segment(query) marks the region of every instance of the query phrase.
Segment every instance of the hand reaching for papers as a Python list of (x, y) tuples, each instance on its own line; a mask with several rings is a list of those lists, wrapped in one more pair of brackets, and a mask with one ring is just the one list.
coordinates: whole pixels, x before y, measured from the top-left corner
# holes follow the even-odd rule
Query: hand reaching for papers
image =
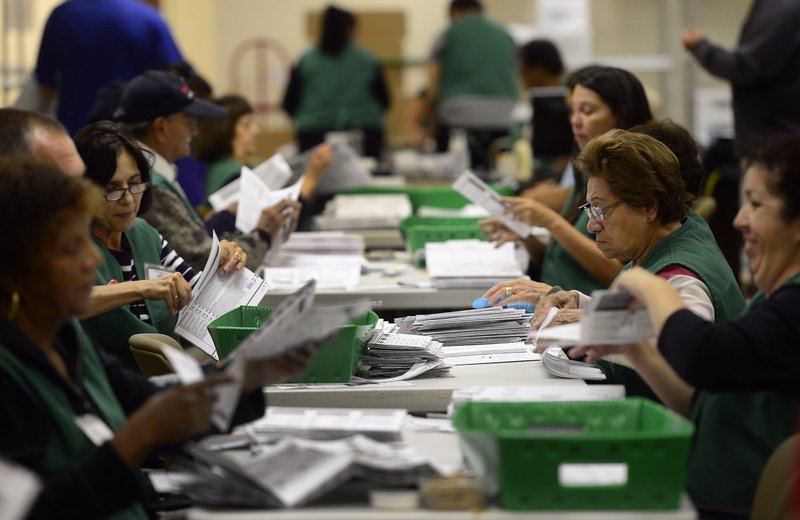
[[(537, 303), (535, 313), (531, 323), (532, 330), (538, 329), (550, 311), (553, 307), (560, 309), (559, 315), (563, 313), (567, 310), (575, 310), (579, 311), (579, 294), (575, 291), (567, 291), (559, 290), (548, 294), (543, 294)], [(550, 323), (550, 326), (560, 325), (574, 322), (580, 320), (580, 314), (570, 313), (562, 316), (556, 315)]]
[(112, 446), (123, 461), (130, 467), (136, 467), (154, 450), (161, 446), (172, 443), (182, 441), (209, 429), (212, 409), (214, 402), (214, 394), (210, 391), (214, 386), (232, 382), (232, 377), (225, 375), (218, 375), (192, 384), (176, 386), (157, 393), (150, 398), (131, 415), (123, 427), (119, 430), (111, 441)]
[(489, 218), (478, 221), (478, 225), (482, 228), (481, 234), (488, 237), (497, 247), (499, 247), (508, 242), (522, 241), (521, 237), (503, 224), (496, 218)]
[(279, 236), (282, 229), (286, 226), (288, 231), (287, 235), (296, 228), (300, 213), (301, 206), (299, 202), (285, 199), (276, 204), (263, 209), (256, 227), (265, 232), (275, 241)]
[(317, 185), (325, 175), (329, 167), (333, 162), (333, 147), (327, 143), (318, 146), (311, 155), (304, 173), (305, 175), (301, 189), (301, 196), (306, 200), (311, 198)]
[(658, 355), (655, 338), (634, 343), (603, 345), (596, 345), (576, 346), (569, 350), (568, 355), (572, 358), (578, 358), (585, 355), (585, 362), (592, 364), (605, 357), (611, 355), (623, 355), (631, 365), (635, 368), (639, 366), (646, 357), (654, 355)]
[(311, 342), (295, 347), (276, 357), (253, 361), (247, 364), (242, 392), (246, 395), (266, 385), (279, 384), (291, 378), (303, 375), (307, 370), (313, 358), (317, 353), (320, 344), (316, 342)]
[(537, 305), (541, 296), (545, 294), (551, 289), (550, 285), (543, 283), (530, 280), (526, 278), (519, 278), (509, 281), (499, 282), (486, 291), (482, 296), (487, 299), (489, 305), (505, 305), (517, 302), (525, 302)]
[(220, 240), (220, 265), (221, 267), (219, 273), (220, 277), (223, 277), (234, 269), (240, 271), (245, 267), (248, 256), (240, 246), (234, 242), (226, 240)]
[(555, 221), (562, 218), (559, 213), (547, 206), (533, 199), (522, 197), (503, 197), (503, 202), (509, 206), (505, 213), (514, 219), (525, 223), (532, 226), (542, 227), (550, 229)]
[(115, 284), (119, 289), (124, 289), (127, 284), (135, 285), (142, 300), (164, 300), (170, 314), (174, 314), (187, 305), (193, 295), (189, 285), (180, 273), (171, 273), (157, 278), (146, 280), (140, 280)]

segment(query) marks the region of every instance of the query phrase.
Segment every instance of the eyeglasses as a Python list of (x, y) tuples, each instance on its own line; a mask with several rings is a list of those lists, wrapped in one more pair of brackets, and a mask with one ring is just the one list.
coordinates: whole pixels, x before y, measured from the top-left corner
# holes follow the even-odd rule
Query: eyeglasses
[(118, 189), (106, 190), (105, 197), (106, 201), (111, 202), (120, 200), (124, 195), (127, 190), (132, 195), (137, 195), (142, 193), (150, 187), (150, 180), (145, 182), (130, 183), (127, 187)]
[(588, 202), (578, 208), (582, 210), (590, 217), (588, 218), (594, 218), (597, 222), (603, 222), (606, 216), (606, 213), (624, 201), (620, 200), (602, 208), (595, 206), (593, 206)]

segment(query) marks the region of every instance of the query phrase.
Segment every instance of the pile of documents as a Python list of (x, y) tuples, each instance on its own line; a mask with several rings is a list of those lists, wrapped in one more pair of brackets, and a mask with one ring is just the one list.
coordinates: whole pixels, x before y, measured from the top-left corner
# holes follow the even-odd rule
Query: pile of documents
[(332, 254), (324, 255), (297, 253), (289, 253), (283, 250), (275, 254), (268, 255), (263, 273), (264, 278), (271, 289), (295, 289), (310, 280), (315, 280), (317, 290), (354, 290), (359, 286), (362, 270), (366, 263), (362, 255), (353, 255), (349, 254), (337, 255)]
[(443, 352), (441, 343), (428, 336), (397, 333), (397, 326), (381, 321), (377, 325), (373, 337), (368, 344), (367, 352), (360, 358), (357, 375), (353, 378), (353, 382), (385, 382), (405, 380), (424, 374), (429, 377), (434, 377), (448, 375), (449, 367), (442, 359)]
[(290, 435), (317, 440), (327, 440), (338, 439), (358, 434), (383, 442), (398, 441), (402, 440), (402, 429), (407, 416), (406, 409), (361, 409), (339, 408), (277, 407), (270, 406), (263, 417), (247, 425), (250, 431), (254, 436), (269, 435)]
[(360, 235), (347, 233), (340, 231), (312, 232), (299, 232), (295, 231), (280, 247), (281, 252), (295, 254), (327, 254), (364, 256), (365, 248), (364, 238)]
[(407, 486), (416, 484), (420, 478), (431, 478), (440, 474), (431, 461), (406, 445), (380, 443), (361, 434), (333, 441), (317, 441), (292, 437), (285, 437), (272, 445), (261, 445), (250, 452), (235, 455), (215, 452), (193, 444), (185, 449), (193, 457), (193, 461), (187, 463), (180, 491), (188, 495), (200, 504), (214, 506), (277, 507), (298, 507), (354, 478), (366, 481), (371, 486)]
[(482, 345), (523, 342), (530, 331), (530, 321), (533, 315), (525, 313), (523, 310), (510, 308), (490, 307), (482, 309), (476, 309), (412, 316), (396, 319), (400, 333), (428, 335), (445, 346), (464, 345)]
[(370, 194), (368, 195), (338, 195), (328, 202), (323, 213), (315, 219), (315, 225), (318, 230), (378, 229), (395, 229), (402, 220), (412, 215), (412, 206), (407, 194)]
[(440, 288), (468, 288), (485, 289), (501, 281), (514, 279), (524, 275), (516, 259), (513, 243), (507, 243), (499, 247), (487, 242), (476, 240), (451, 240), (444, 242), (430, 242), (425, 245), (425, 254), (427, 270), (434, 286)]
[(606, 375), (597, 366), (575, 360), (570, 359), (560, 347), (556, 346), (551, 346), (546, 349), (542, 355), (543, 366), (548, 373), (557, 377), (590, 380), (602, 381), (606, 379)]

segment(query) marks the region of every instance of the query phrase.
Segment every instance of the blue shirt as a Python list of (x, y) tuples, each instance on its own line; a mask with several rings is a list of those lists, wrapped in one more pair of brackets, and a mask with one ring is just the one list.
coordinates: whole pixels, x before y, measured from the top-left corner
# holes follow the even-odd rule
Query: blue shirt
[(89, 111), (99, 90), (115, 80), (128, 80), (150, 69), (162, 68), (182, 61), (182, 56), (166, 24), (156, 9), (137, 0), (68, 0), (55, 8), (51, 13), (45, 26), (40, 46), (35, 75), (40, 85), (57, 89), (59, 93), (57, 116), (72, 135), (87, 123)]

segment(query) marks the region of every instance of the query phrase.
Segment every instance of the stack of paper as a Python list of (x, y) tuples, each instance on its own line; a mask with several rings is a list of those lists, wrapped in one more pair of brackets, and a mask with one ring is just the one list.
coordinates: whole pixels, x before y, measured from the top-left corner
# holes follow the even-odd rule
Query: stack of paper
[(291, 254), (282, 252), (268, 257), (268, 264), (264, 270), (264, 278), (271, 289), (295, 289), (312, 279), (316, 281), (317, 290), (354, 290), (359, 286), (362, 269), (366, 263), (362, 255), (335, 255)]
[(468, 288), (485, 289), (499, 282), (520, 277), (524, 274), (516, 260), (513, 243), (507, 243), (499, 248), (490, 243), (477, 240), (452, 240), (444, 242), (433, 242), (425, 244), (425, 256), (428, 273), (435, 287), (442, 288)]
[(363, 256), (365, 249), (364, 239), (361, 235), (345, 233), (340, 231), (312, 232), (296, 232), (291, 234), (289, 238), (281, 247), (282, 253), (305, 254), (330, 254)]
[[(333, 158), (324, 175), (315, 188), (315, 193), (322, 194), (333, 194), (348, 189), (368, 184), (371, 180), (371, 174), (352, 147), (345, 143), (337, 142), (331, 143), (333, 154)], [(302, 174), (306, 168), (310, 157), (317, 149), (313, 148), (298, 156), (289, 159), (289, 165), (296, 174)]]
[(404, 333), (428, 335), (445, 346), (483, 345), (522, 342), (526, 339), (530, 329), (529, 324), (532, 316), (519, 309), (492, 307), (476, 309), (412, 316), (397, 319), (398, 331)]
[(316, 218), (315, 223), (318, 230), (377, 229), (392, 229), (397, 228), (399, 222), (412, 215), (412, 206), (407, 194), (371, 194), (369, 195), (337, 195), (327, 204), (324, 213)]
[(416, 484), (420, 478), (430, 478), (441, 474), (433, 462), (406, 445), (384, 444), (360, 435), (334, 441), (317, 441), (287, 437), (273, 445), (259, 447), (254, 454), (239, 462), (225, 453), (216, 453), (196, 445), (188, 446), (187, 451), (195, 460), (186, 467), (194, 476), (183, 480), (181, 491), (203, 505), (221, 506), (282, 507), (297, 507), (355, 477), (363, 480), (374, 486), (407, 486)]
[(380, 321), (374, 334), (368, 345), (367, 351), (360, 359), (357, 375), (353, 378), (353, 382), (382, 382), (406, 380), (424, 374), (430, 377), (448, 375), (449, 367), (442, 359), (442, 345), (428, 336), (408, 334), (400, 334), (396, 332), (397, 326)]
[(267, 410), (265, 416), (252, 423), (248, 427), (254, 435), (290, 434), (298, 437), (321, 440), (339, 439), (357, 434), (361, 434), (380, 441), (399, 441), (402, 437), (402, 430), (407, 414), (406, 410), (398, 409), (373, 409), (276, 407), (270, 406)]
[(551, 346), (546, 349), (542, 356), (543, 366), (549, 373), (558, 377), (591, 380), (606, 380), (605, 374), (596, 366), (570, 359), (559, 346)]
[(452, 416), (455, 411), (463, 404), (470, 401), (485, 402), (549, 402), (572, 401), (584, 401), (624, 399), (625, 395), (624, 385), (556, 385), (543, 383), (538, 385), (522, 386), (499, 386), (473, 387), (455, 390), (452, 395), (452, 399), (448, 409), (448, 415)]

